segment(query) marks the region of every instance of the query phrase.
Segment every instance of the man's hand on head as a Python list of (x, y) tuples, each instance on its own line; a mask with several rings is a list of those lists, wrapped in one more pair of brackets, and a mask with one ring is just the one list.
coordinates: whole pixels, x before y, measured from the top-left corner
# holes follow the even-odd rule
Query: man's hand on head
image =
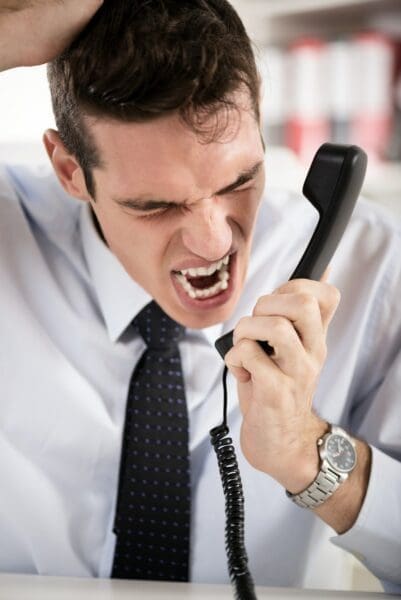
[(104, 0), (0, 0), (0, 70), (21, 66), (30, 66), (39, 65), (51, 61), (56, 57), (66, 48), (89, 21), (102, 4)]

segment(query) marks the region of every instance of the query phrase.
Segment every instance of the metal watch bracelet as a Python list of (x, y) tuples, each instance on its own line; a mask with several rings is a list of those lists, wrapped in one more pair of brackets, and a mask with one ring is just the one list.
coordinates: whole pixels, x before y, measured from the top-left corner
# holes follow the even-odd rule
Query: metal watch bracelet
[(303, 508), (314, 508), (319, 506), (324, 503), (327, 498), (330, 497), (344, 479), (343, 475), (339, 475), (333, 471), (326, 465), (322, 464), (321, 469), (316, 478), (310, 486), (303, 491), (297, 494), (291, 494), (290, 492), (286, 491), (287, 496), (297, 505)]

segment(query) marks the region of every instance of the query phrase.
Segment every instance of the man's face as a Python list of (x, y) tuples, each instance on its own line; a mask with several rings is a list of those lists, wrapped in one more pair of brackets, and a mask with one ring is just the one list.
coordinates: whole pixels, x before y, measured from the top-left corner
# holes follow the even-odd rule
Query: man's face
[(183, 123), (176, 114), (146, 123), (122, 123), (114, 121), (92, 120), (89, 124), (104, 165), (94, 171), (97, 199), (91, 203), (108, 246), (124, 267), (128, 274), (149, 293), (168, 315), (186, 327), (203, 328), (226, 320), (232, 313), (243, 288), (250, 254), (253, 230), (264, 186), (264, 154), (258, 125), (251, 110), (245, 107), (231, 114), (228, 130), (215, 142), (206, 143)]

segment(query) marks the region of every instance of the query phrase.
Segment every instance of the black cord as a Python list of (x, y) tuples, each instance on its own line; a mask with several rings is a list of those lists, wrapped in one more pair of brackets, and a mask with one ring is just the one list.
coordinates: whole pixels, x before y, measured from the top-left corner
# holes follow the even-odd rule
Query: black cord
[(227, 367), (225, 367), (223, 373), (224, 402), (223, 407), (223, 421), (221, 425), (214, 428), (210, 431), (211, 441), (217, 456), (220, 474), (225, 498), (226, 528), (225, 544), (230, 578), (233, 586), (236, 600), (257, 600), (252, 577), (248, 569), (248, 559), (244, 539), (244, 500), (242, 484), (239, 469), (232, 438), (228, 437), (229, 431), (227, 424), (227, 407), (228, 403), (227, 382)]

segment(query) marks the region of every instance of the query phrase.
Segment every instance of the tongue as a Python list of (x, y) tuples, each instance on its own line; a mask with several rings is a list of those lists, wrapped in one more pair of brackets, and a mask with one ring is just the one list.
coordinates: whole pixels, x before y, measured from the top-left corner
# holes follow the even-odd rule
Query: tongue
[(218, 282), (218, 278), (217, 271), (216, 273), (210, 276), (204, 276), (192, 278), (187, 276), (187, 279), (192, 286), (197, 289), (206, 289), (211, 287), (217, 283)]

